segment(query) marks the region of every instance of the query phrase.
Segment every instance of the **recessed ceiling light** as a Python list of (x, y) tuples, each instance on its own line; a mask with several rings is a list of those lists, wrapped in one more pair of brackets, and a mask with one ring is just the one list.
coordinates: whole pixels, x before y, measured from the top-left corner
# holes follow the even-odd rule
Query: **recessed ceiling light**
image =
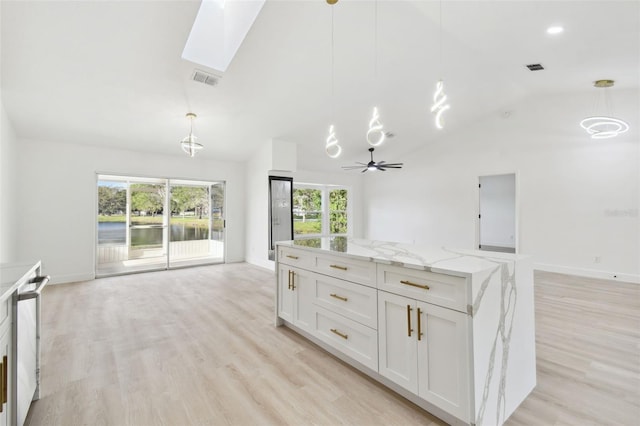
[(560, 34), (564, 31), (564, 28), (560, 26), (552, 26), (547, 29), (547, 33), (551, 35), (555, 35)]

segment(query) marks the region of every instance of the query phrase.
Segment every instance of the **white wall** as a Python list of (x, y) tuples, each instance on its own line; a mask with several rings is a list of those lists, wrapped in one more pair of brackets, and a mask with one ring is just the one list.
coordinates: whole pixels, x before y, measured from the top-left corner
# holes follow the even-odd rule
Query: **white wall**
[(591, 112), (591, 97), (566, 94), (529, 99), (513, 108), (513, 114), (505, 120), (498, 112), (457, 132), (447, 129), (443, 138), (437, 141), (425, 141), (425, 148), (404, 157), (405, 168), (397, 172), (369, 176), (365, 181), (365, 234), (367, 238), (462, 248), (474, 247), (477, 216), (477, 177), (507, 171), (519, 171), (519, 246), (521, 254), (531, 254), (538, 269), (640, 282), (640, 229), (638, 210), (640, 189), (639, 106), (640, 93), (636, 89), (615, 92), (617, 111), (627, 111), (623, 117), (633, 126), (628, 133), (615, 139), (595, 140), (588, 138), (577, 125), (580, 119)]
[(108, 173), (128, 175), (226, 181), (227, 262), (244, 261), (244, 164), (231, 162), (219, 162), (184, 156), (176, 145), (176, 156), (170, 156), (60, 143), (35, 141), (21, 141), (19, 152), (19, 174), (13, 175), (13, 182), (18, 190), (19, 217), (17, 221), (19, 236), (19, 254), (22, 259), (41, 259), (46, 273), (52, 276), (52, 282), (67, 282), (94, 278), (94, 263), (96, 216), (96, 173)]
[(247, 163), (246, 170), (246, 188), (245, 193), (246, 215), (246, 261), (250, 263), (270, 269), (275, 269), (274, 262), (268, 260), (268, 196), (269, 192), (268, 177), (272, 164), (272, 146), (269, 141), (262, 146)]
[(480, 221), (479, 244), (483, 246), (490, 246), (515, 248), (515, 241), (516, 223), (515, 218), (516, 212), (515, 208), (516, 204), (516, 185), (515, 174), (503, 174), (499, 175), (483, 176), (479, 177), (479, 183), (481, 184), (479, 205), (480, 209)]
[(17, 230), (15, 225), (19, 210), (17, 209), (16, 168), (17, 157), (16, 137), (11, 124), (7, 116), (2, 102), (0, 102), (0, 263), (14, 261), (18, 259), (17, 248)]

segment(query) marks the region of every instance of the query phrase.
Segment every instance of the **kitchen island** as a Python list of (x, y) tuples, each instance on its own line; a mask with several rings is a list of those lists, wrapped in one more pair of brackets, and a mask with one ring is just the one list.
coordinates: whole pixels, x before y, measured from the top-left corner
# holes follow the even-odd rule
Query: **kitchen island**
[(458, 250), (338, 237), (295, 240), (277, 243), (276, 325), (284, 325), (296, 331), (334, 355), (451, 424), (501, 425), (534, 388), (536, 383), (534, 305), (532, 262), (529, 256), (469, 250)]

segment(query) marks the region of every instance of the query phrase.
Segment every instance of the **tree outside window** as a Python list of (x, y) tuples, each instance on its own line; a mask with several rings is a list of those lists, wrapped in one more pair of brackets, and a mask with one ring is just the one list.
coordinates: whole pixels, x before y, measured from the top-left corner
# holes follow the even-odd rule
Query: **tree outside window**
[(345, 235), (348, 231), (348, 211), (347, 207), (348, 193), (347, 189), (315, 185), (303, 185), (294, 185), (293, 197), (294, 233), (295, 237), (330, 235)]

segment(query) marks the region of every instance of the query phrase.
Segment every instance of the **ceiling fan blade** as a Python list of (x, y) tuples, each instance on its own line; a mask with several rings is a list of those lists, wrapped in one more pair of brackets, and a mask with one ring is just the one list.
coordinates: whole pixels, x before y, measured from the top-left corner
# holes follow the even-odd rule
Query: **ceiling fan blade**
[(384, 161), (381, 161), (376, 164), (381, 165), (382, 165), (387, 162)]
[(386, 165), (382, 167), (387, 168), (400, 169), (403, 167), (401, 166), (392, 166)]
[(384, 171), (386, 171), (385, 168), (378, 165), (375, 166), (377, 170)]
[(384, 165), (385, 167), (392, 166), (401, 166), (404, 164), (402, 163), (388, 163)]
[(366, 169), (363, 169), (361, 173), (364, 173), (368, 171), (368, 168), (364, 168)]

